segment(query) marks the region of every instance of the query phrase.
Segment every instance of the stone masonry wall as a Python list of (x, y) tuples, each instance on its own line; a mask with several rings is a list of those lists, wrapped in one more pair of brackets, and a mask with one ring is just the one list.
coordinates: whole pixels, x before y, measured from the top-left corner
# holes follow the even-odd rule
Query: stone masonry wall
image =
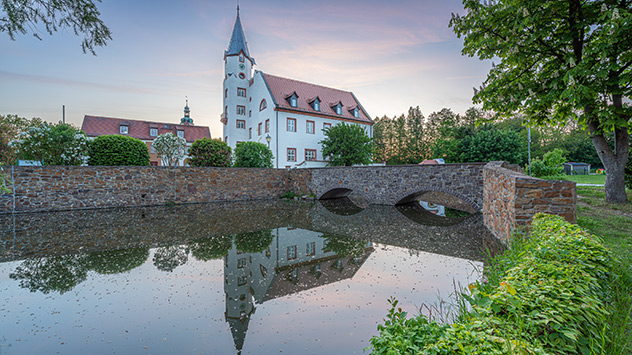
[(529, 226), (535, 214), (539, 212), (560, 215), (571, 223), (576, 223), (576, 204), (577, 196), (574, 182), (564, 181), (543, 180), (526, 175), (519, 167), (502, 162), (490, 162), (483, 168), (483, 213), (485, 225), (489, 228), (492, 233), (505, 242), (508, 242), (515, 228)]
[(13, 192), (9, 194), (0, 194), (0, 213), (29, 212), (134, 206), (163, 205), (170, 202), (181, 203), (194, 203), (277, 198), (288, 190), (309, 192), (308, 181), (310, 177), (310, 171), (244, 168), (164, 167), (92, 167), (46, 166), (44, 167), (2, 167), (1, 171), (11, 182)]

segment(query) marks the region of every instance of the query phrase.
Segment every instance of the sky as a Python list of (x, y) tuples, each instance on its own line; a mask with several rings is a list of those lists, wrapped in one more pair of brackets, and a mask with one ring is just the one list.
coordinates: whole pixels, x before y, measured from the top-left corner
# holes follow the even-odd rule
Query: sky
[[(97, 55), (84, 54), (80, 48), (81, 38), (68, 29), (50, 35), (43, 33), (41, 42), (30, 34), (20, 35), (13, 42), (6, 33), (0, 33), (0, 114), (16, 114), (26, 118), (37, 117), (53, 123), (62, 119), (62, 104), (66, 111), (66, 121), (80, 127), (84, 115), (92, 115), (175, 123), (179, 123), (187, 97), (195, 125), (210, 126), (212, 137), (222, 137), (220, 118), (222, 106), (223, 54), (227, 48), (236, 15), (236, 0), (131, 1), (104, 0), (97, 4), (102, 19), (112, 32), (112, 40), (104, 47), (96, 47)], [(258, 71), (350, 91), (354, 93), (372, 118), (404, 114), (412, 106), (419, 106), (425, 116), (446, 107), (460, 113), (472, 106), (473, 87), (480, 87), (492, 63), (461, 55), (463, 42), (447, 27), (452, 13), (464, 13), (460, 0), (391, 0), (312, 1), (240, 0), (240, 15), (251, 55), (255, 58)]]

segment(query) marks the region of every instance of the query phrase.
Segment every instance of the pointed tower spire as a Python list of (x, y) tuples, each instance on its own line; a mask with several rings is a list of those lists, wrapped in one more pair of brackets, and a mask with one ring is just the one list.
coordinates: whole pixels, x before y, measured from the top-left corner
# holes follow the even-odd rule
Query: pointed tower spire
[(254, 63), (254, 58), (251, 57), (247, 46), (247, 42), (245, 36), (242, 25), (240, 20), (239, 5), (237, 5), (237, 15), (228, 48), (225, 52), (225, 56), (236, 55), (243, 51), (244, 55), (248, 58)]
[(190, 109), (188, 105), (188, 98), (186, 98), (186, 103), (184, 109), (184, 116), (185, 117), (181, 118), (181, 124), (184, 125), (193, 125), (193, 121), (190, 117)]

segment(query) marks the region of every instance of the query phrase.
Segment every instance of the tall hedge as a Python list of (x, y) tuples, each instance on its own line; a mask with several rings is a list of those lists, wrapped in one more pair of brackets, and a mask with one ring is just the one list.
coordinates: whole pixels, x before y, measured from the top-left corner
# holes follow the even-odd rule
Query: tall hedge
[(205, 137), (197, 140), (193, 143), (189, 151), (189, 164), (193, 166), (220, 167), (230, 167), (232, 163), (232, 154), (231, 149), (225, 142), (218, 140)]
[(148, 149), (145, 143), (138, 139), (126, 136), (118, 135), (105, 135), (100, 136), (89, 142), (89, 156), (88, 164), (95, 166), (146, 166), (150, 165), (150, 158)]

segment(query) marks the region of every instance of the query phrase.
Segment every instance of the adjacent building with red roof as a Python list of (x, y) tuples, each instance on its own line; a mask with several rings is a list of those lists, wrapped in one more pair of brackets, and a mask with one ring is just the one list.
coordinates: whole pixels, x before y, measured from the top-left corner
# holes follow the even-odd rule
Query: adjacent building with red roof
[(326, 157), (323, 157), (320, 142), (325, 136), (323, 131), (343, 122), (361, 125), (371, 138), (373, 121), (352, 92), (272, 75), (254, 69), (255, 61), (249, 52), (237, 7), (237, 16), (228, 48), (224, 53), (225, 75), (223, 86), (223, 112), (220, 119), (223, 124), (223, 139), (234, 149), (237, 142), (248, 141), (257, 141), (269, 145), (275, 156), (274, 166), (278, 168), (321, 166), (326, 165)]
[[(180, 124), (176, 124), (161, 122), (144, 121), (131, 119), (85, 115), (81, 128), (89, 138), (94, 138), (99, 136), (116, 134), (125, 135), (142, 140), (147, 145), (150, 152), (150, 159), (151, 165), (157, 166), (161, 166), (161, 161), (152, 146), (153, 140), (159, 135), (171, 132), (171, 133), (186, 140), (186, 153), (193, 142), (200, 138), (211, 137), (209, 127), (205, 126), (194, 126), (193, 121), (190, 117), (190, 111), (188, 102), (184, 109), (184, 117), (180, 119)], [(184, 165), (185, 157), (179, 164)]]

